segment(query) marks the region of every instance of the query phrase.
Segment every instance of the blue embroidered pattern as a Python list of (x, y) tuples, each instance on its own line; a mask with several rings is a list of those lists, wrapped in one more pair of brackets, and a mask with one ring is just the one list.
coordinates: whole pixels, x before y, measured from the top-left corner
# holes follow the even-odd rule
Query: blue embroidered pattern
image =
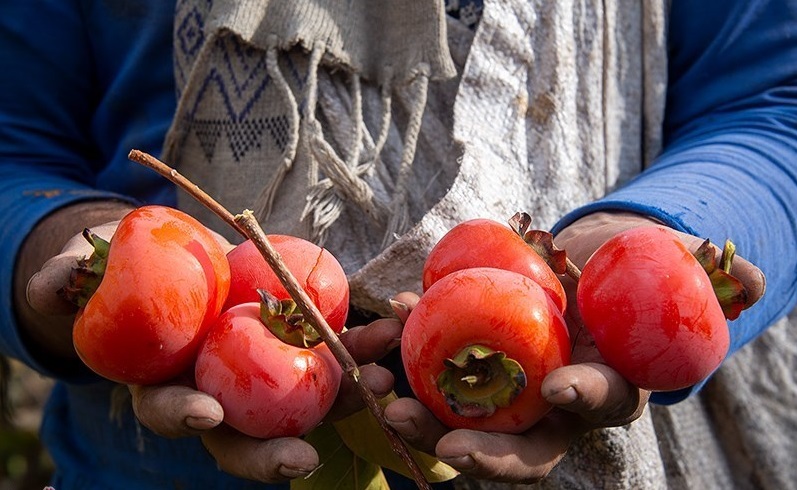
[[(213, 5), (213, 0), (178, 0), (176, 7), (175, 40), (175, 74), (179, 99), (202, 48), (211, 49), (216, 61), (201, 80), (192, 80), (197, 89), (190, 99), (182, 101), (182, 113), (177, 122), (184, 137), (196, 137), (208, 163), (212, 162), (220, 140), (225, 136), (231, 155), (236, 162), (242, 161), (250, 151), (262, 149), (263, 137), (267, 131), (279, 151), (284, 151), (289, 140), (289, 127), (287, 109), (270, 108), (274, 113), (267, 115), (251, 113), (253, 108), (273, 84), (266, 68), (266, 55), (264, 51), (246, 45), (236, 36), (229, 34), (220, 35), (213, 46), (206, 46), (205, 20)], [(446, 0), (446, 12), (471, 27), (476, 27), (483, 8), (483, 0)], [(280, 53), (280, 62), (282, 70), (295, 93), (301, 94), (306, 81), (306, 70), (300, 69), (307, 64), (300, 55)], [(224, 115), (218, 113), (219, 108), (208, 109), (205, 97), (212, 90), (223, 102)], [(300, 112), (304, 101), (299, 99)]]
[[(267, 71), (265, 51), (244, 44), (237, 36), (225, 34), (215, 39), (214, 45), (204, 47), (211, 50), (215, 60), (200, 80), (191, 80), (197, 87), (189, 99), (183, 101), (182, 113), (179, 122), (186, 137), (190, 135), (196, 137), (208, 162), (212, 162), (220, 140), (224, 135), (233, 159), (238, 162), (242, 161), (250, 151), (261, 149), (264, 134), (268, 133), (279, 151), (283, 152), (289, 140), (289, 127), (286, 109), (267, 115), (253, 113), (253, 109), (269, 88), (274, 86)], [(206, 42), (203, 30), (207, 13), (212, 5), (212, 0), (205, 0), (204, 11), (188, 0), (183, 0), (178, 4), (175, 34), (175, 71), (179, 87), (185, 84), (201, 48)], [(289, 82), (300, 90), (305, 81), (290, 56), (283, 56), (281, 60), (287, 68), (284, 72)], [(208, 108), (206, 96), (212, 92), (215, 100), (222, 100), (222, 107)], [(218, 113), (223, 107), (223, 114)]]
[(204, 30), (205, 25), (204, 18), (212, 4), (212, 0), (205, 0), (204, 11), (200, 11), (199, 7), (193, 2), (189, 0), (178, 0), (176, 7), (175, 38), (174, 46), (175, 54), (174, 61), (175, 75), (177, 83), (177, 95), (179, 100), (181, 89), (185, 84), (187, 75), (205, 41)]

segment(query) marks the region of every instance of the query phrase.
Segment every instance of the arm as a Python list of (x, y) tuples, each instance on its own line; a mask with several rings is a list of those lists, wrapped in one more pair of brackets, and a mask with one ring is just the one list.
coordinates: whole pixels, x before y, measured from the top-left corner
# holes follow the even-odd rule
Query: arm
[[(672, 49), (665, 149), (658, 161), (626, 186), (603, 199), (572, 212), (556, 225), (557, 245), (566, 249), (580, 266), (607, 239), (623, 229), (662, 222), (680, 232), (687, 245), (706, 237), (720, 245), (730, 237), (745, 260), (737, 262), (734, 271), (751, 290), (751, 303), (763, 292), (763, 279), (755, 264), (767, 275), (767, 291), (761, 300), (731, 325), (733, 349), (738, 349), (794, 306), (797, 294), (794, 288), (797, 254), (794, 242), (797, 213), (797, 72), (795, 1), (695, 2), (674, 0), (671, 22)], [(542, 392), (554, 407), (549, 416), (522, 435), (487, 434), (464, 430), (449, 431), (412, 398), (399, 399), (386, 408), (386, 418), (405, 438), (421, 449), (434, 453), (457, 469), (473, 477), (514, 482), (532, 482), (544, 477), (559, 462), (575, 439), (591, 429), (627, 424), (639, 417), (649, 394), (636, 389), (602, 363), (594, 348), (591, 357), (581, 341), (574, 351), (574, 364), (551, 372), (542, 385)], [(673, 403), (696, 391), (697, 387), (681, 392), (652, 394), (659, 403)], [(411, 309), (414, 300), (405, 301)]]
[[(81, 202), (61, 208), (41, 220), (22, 243), (13, 275), (13, 306), (20, 328), (20, 341), (27, 346), (30, 356), (51, 372), (78, 373), (84, 371), (77, 358), (71, 341), (74, 307), (58, 297), (56, 291), (67, 281), (68, 277), (53, 277), (48, 274), (40, 274), (31, 282), (35, 273), (40, 271), (46, 260), (65, 262), (65, 267), (56, 269), (66, 274), (75, 264), (75, 254), (59, 255), (62, 245), (80, 233), (84, 227), (93, 227), (119, 219), (131, 209), (133, 205), (119, 201), (95, 201), (87, 203)], [(84, 252), (90, 254), (90, 249)]]
[[(91, 73), (80, 17), (68, 8), (56, 8), (52, 14), (36, 15), (28, 11), (35, 9), (33, 5), (3, 2), (4, 15), (0, 21), (0, 58), (13, 67), (5, 70), (0, 85), (0, 201), (3, 211), (0, 215), (0, 256), (5, 270), (14, 272), (0, 278), (0, 296), (4, 304), (0, 321), (0, 352), (20, 359), (42, 372), (59, 375), (78, 372), (71, 349), (71, 339), (64, 337), (66, 318), (59, 328), (50, 328), (33, 314), (25, 299), (25, 288), (29, 277), (46, 259), (56, 254), (81, 224), (84, 208), (75, 208), (80, 214), (56, 211), (81, 201), (112, 199), (110, 194), (94, 190), (90, 186), (96, 169), (80, 153), (90, 151), (89, 131), (93, 85), (90, 77), (80, 75)], [(32, 30), (25, 19), (51, 19), (61, 23), (60, 27), (40, 26), (42, 32)], [(68, 49), (57, 52), (45, 48), (50, 44)]]
[[(692, 25), (699, 16), (676, 2), (673, 6), (671, 77), (665, 133), (666, 143), (664, 151), (653, 165), (626, 186), (598, 201), (573, 212), (557, 224), (556, 231), (562, 230), (577, 220), (599, 211), (624, 211), (649, 216), (679, 231), (706, 238), (721, 246), (725, 239), (733, 240), (740, 254), (758, 266), (766, 276), (767, 292), (759, 303), (730, 324), (732, 354), (793, 308), (797, 300), (794, 272), (797, 268), (797, 249), (793, 246), (797, 232), (797, 191), (797, 69), (791, 61), (797, 57), (797, 48), (789, 40), (793, 35), (795, 19), (787, 11), (796, 7), (792, 2), (755, 2), (728, 7), (701, 4), (701, 8), (723, 12), (725, 16), (709, 27)], [(680, 392), (654, 395), (653, 401), (672, 404), (698, 390), (700, 386)]]
[[(46, 375), (70, 378), (82, 372), (74, 361), (70, 338), (66, 334), (67, 317), (58, 318), (59, 328), (48, 326), (41, 315), (34, 316), (24, 297), (28, 279), (46, 259), (58, 253), (67, 240), (87, 226), (118, 219), (122, 212), (143, 201), (163, 200), (168, 192), (167, 182), (125, 160), (131, 146), (154, 152), (159, 149), (174, 106), (170, 54), (171, 24), (172, 7), (163, 1), (144, 13), (111, 11), (111, 5), (88, 5), (50, 0), (35, 3), (0, 0), (0, 63), (7, 64), (0, 80), (0, 210), (0, 260), (7, 273), (0, 278), (0, 297), (4, 303), (0, 317), (0, 353), (16, 357)], [(138, 70), (125, 53), (132, 51), (154, 65), (147, 71)], [(156, 59), (166, 60), (161, 70)]]

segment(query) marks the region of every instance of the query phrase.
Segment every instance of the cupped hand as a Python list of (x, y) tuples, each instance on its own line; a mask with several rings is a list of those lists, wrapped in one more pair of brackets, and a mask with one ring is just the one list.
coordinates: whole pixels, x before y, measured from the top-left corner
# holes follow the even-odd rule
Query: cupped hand
[[(68, 284), (71, 272), (76, 266), (79, 260), (91, 256), (94, 250), (92, 245), (81, 234), (77, 234), (68, 240), (58, 255), (48, 259), (36, 273), (28, 281), (26, 293), (29, 305), (39, 313), (52, 316), (71, 315), (77, 311), (77, 306), (65, 299), (58, 292), (61, 288)], [(92, 227), (91, 231), (106, 241), (110, 240), (120, 221), (117, 220)]]
[[(433, 454), (462, 473), (476, 478), (515, 483), (528, 483), (536, 481), (547, 475), (559, 461), (576, 438), (594, 428), (628, 424), (640, 416), (648, 397), (647, 393), (633, 387), (615, 371), (598, 362), (583, 362), (574, 354), (573, 364), (555, 370), (546, 377), (541, 388), (543, 396), (555, 407), (548, 415), (523, 434), (501, 434), (462, 429), (451, 430), (442, 425), (429, 410), (413, 398), (400, 398), (386, 407), (385, 414), (387, 420), (406, 441), (421, 450)], [(403, 293), (403, 301), (410, 312), (419, 298)]]
[[(639, 389), (623, 378), (620, 374), (603, 363), (588, 334), (582, 327), (575, 307), (570, 307), (567, 314), (573, 347), (572, 363), (549, 373), (541, 387), (542, 394), (553, 407), (549, 414), (527, 431), (518, 435), (481, 432), (463, 429), (451, 430), (444, 426), (414, 398), (401, 398), (392, 403), (385, 410), (386, 419), (404, 439), (420, 450), (433, 454), (462, 473), (475, 478), (514, 483), (532, 483), (546, 477), (580, 436), (594, 429), (626, 425), (641, 417), (651, 393)], [(597, 213), (583, 218), (564, 230), (556, 238), (557, 245), (565, 250), (576, 265), (582, 267), (591, 254), (604, 242), (621, 231), (634, 227), (660, 223), (643, 216), (624, 213)], [(748, 304), (754, 304), (761, 296), (765, 288), (764, 276), (757, 267), (738, 256), (734, 263), (733, 274), (742, 281), (748, 291)], [(403, 292), (400, 300), (405, 306), (401, 319), (405, 320), (418, 300), (417, 296)], [(563, 277), (569, 305), (575, 305), (575, 282)], [(704, 241), (700, 238), (678, 233), (689, 249), (695, 250)]]
[[(223, 471), (239, 477), (270, 483), (306, 476), (319, 465), (318, 455), (313, 447), (302, 439), (288, 437), (265, 440), (251, 437), (237, 431), (223, 423), (224, 413), (220, 404), (211, 396), (196, 390), (187, 383), (161, 386), (130, 386), (134, 411), (140, 422), (155, 433), (165, 437), (200, 436), (206, 448)], [(396, 319), (380, 319), (366, 325), (353, 328), (342, 333), (340, 340), (360, 366), (361, 380), (380, 398), (390, 393), (393, 386), (393, 375), (386, 369), (371, 363), (379, 359), (395, 347), (403, 325)], [(352, 381), (344, 375), (336, 401), (327, 418), (332, 421), (361, 410), (364, 406)]]
[[(284, 438), (265, 440), (253, 438), (236, 431), (223, 423), (224, 413), (220, 404), (211, 396), (197, 390), (190, 379), (177, 379), (168, 384), (153, 386), (129, 386), (134, 412), (141, 423), (158, 435), (171, 438), (199, 436), (222, 470), (239, 477), (267, 482), (277, 482), (306, 475), (319, 465), (318, 456), (312, 446), (298, 438)], [(29, 279), (23, 295), (44, 330), (48, 331), (47, 341), (52, 343), (47, 349), (64, 353), (64, 357), (76, 357), (71, 342), (71, 330), (77, 308), (59, 295), (57, 291), (67, 283), (71, 272), (78, 260), (91, 254), (94, 249), (79, 233), (68, 240), (58, 254), (46, 260)], [(353, 328), (341, 334), (341, 341), (360, 365), (361, 378), (379, 398), (391, 392), (393, 384), (393, 375), (387, 370), (372, 363), (379, 359), (397, 345), (401, 334), (402, 323), (394, 319), (380, 319), (368, 325)], [(330, 420), (342, 418), (363, 408), (363, 404), (352, 381), (344, 376), (336, 402), (328, 416)], [(118, 220), (92, 226), (90, 230), (106, 240), (111, 239), (118, 225)], [(221, 243), (229, 250), (232, 246), (218, 234)]]

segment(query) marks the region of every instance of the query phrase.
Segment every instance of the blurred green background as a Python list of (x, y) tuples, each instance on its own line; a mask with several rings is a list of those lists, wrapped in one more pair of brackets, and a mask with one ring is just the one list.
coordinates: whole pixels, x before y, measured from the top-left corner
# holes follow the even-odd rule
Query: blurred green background
[(0, 490), (42, 490), (48, 483), (53, 469), (52, 462), (38, 439), (38, 431), (41, 420), (42, 409), (52, 386), (52, 381), (42, 376), (15, 360), (7, 360), (9, 369), (4, 373), (0, 372), (0, 376), (4, 377), (7, 384), (9, 400), (8, 407), (2, 407), (8, 413), (8, 417), (0, 417)]

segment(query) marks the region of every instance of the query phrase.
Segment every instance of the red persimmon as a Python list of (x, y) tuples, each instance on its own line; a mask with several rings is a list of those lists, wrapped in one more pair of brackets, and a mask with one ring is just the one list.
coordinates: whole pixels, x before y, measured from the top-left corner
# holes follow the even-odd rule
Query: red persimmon
[[(349, 306), (349, 290), (347, 278), (341, 265), (329, 251), (301, 238), (284, 235), (268, 235), (269, 241), (324, 317), (332, 330), (339, 333), (345, 325)], [(247, 240), (235, 247), (227, 256), (231, 272), (231, 284), (224, 310), (241, 303), (261, 301), (257, 289), (265, 290), (279, 301), (290, 300), (289, 294), (251, 240)]]
[(536, 281), (553, 300), (562, 313), (566, 309), (566, 295), (559, 279), (545, 261), (520, 235), (507, 226), (495, 221), (480, 218), (465, 221), (456, 225), (442, 237), (428, 255), (423, 270), (422, 283), (424, 291), (441, 278), (454, 271), (475, 267), (490, 267), (517, 272)]
[(342, 371), (326, 345), (322, 343), (310, 348), (292, 346), (278, 339), (265, 327), (260, 318), (261, 311), (258, 303), (247, 303), (231, 307), (219, 317), (206, 338), (196, 362), (195, 373), (198, 389), (216, 398), (224, 408), (224, 421), (234, 428), (253, 437), (266, 438), (301, 436), (319, 424), (331, 407), (338, 392)]
[(727, 322), (708, 275), (700, 263), (675, 234), (661, 227), (641, 227), (622, 232), (604, 243), (590, 258), (583, 269), (577, 292), (578, 308), (584, 324), (594, 339), (596, 346), (606, 363), (638, 387), (653, 391), (669, 391), (689, 387), (707, 378), (723, 361), (729, 349), (729, 334)]
[[(155, 384), (177, 376), (190, 368), (209, 326), (220, 312), (229, 288), (230, 273), (224, 250), (211, 233), (195, 219), (179, 210), (162, 206), (145, 206), (132, 211), (121, 220), (111, 240), (99, 285), (76, 316), (73, 333), (74, 346), (83, 363), (102, 376), (117, 382), (129, 384)], [(73, 284), (73, 292), (81, 288), (79, 268), (72, 277), (79, 280)]]
[(543, 380), (552, 370), (570, 363), (570, 346), (567, 326), (556, 304), (534, 280), (515, 272), (492, 268), (470, 268), (453, 272), (441, 278), (429, 287), (410, 314), (403, 331), (401, 349), (404, 366), (409, 383), (418, 400), (431, 410), (440, 421), (449, 427), (513, 433), (523, 432), (544, 416), (552, 406), (541, 396), (540, 388)]

